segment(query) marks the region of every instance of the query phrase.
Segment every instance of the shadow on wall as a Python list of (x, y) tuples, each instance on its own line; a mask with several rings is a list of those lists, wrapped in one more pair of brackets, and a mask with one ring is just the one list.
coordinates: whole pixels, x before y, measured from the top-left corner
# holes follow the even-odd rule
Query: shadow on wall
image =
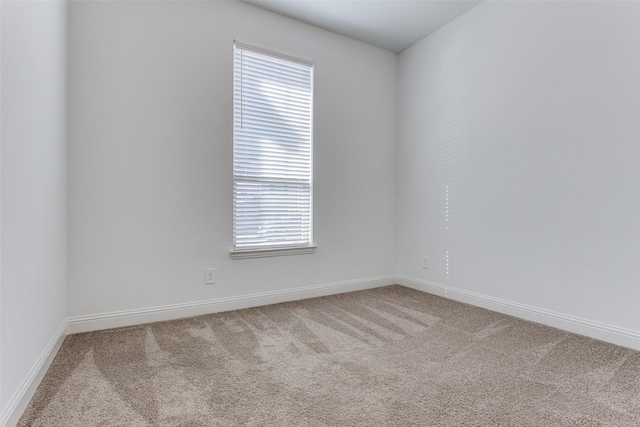
[(440, 108), (439, 166), (441, 195), (441, 216), (446, 244), (445, 263), (445, 270), (447, 279), (449, 278), (456, 259), (456, 242), (461, 238), (462, 219), (463, 189), (465, 181), (465, 163), (468, 156), (469, 132), (469, 68), (468, 63), (469, 41), (468, 32), (461, 32), (455, 37), (442, 49), (439, 60)]

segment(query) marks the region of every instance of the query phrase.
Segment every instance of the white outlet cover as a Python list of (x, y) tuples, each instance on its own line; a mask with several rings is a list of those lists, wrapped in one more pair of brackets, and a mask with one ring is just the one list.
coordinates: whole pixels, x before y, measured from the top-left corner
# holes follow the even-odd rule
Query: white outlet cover
[(423, 256), (422, 261), (422, 268), (427, 269), (429, 269), (429, 257), (427, 256)]
[(215, 268), (209, 268), (205, 270), (205, 283), (208, 284), (214, 284), (215, 282)]

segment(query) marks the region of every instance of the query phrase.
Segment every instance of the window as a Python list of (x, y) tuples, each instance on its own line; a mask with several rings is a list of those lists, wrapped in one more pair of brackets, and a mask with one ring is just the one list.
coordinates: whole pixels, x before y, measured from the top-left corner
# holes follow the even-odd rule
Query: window
[(233, 258), (313, 253), (312, 212), (312, 134), (313, 64), (254, 48), (236, 42), (234, 48), (234, 113), (233, 166)]

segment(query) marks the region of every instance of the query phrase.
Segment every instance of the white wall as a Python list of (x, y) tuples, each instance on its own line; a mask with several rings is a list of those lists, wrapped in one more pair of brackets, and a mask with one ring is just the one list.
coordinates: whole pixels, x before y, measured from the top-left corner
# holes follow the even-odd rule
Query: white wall
[[(74, 2), (70, 5), (69, 126), (69, 315), (73, 317), (238, 296), (391, 275), (395, 268), (395, 129), (397, 58), (394, 54), (237, 2)], [(231, 261), (229, 254), (232, 244), (232, 60), (234, 39), (313, 61), (315, 65), (314, 171), (315, 175), (315, 236), (318, 247), (316, 254)], [(204, 284), (204, 268), (217, 267), (217, 283), (211, 287)]]
[[(398, 228), (398, 272), (403, 276), (488, 297), (632, 331), (640, 337), (640, 86), (640, 2), (485, 2), (399, 55)], [(421, 269), (421, 255), (430, 256), (430, 269)]]
[(66, 4), (59, 2), (2, 2), (1, 25), (1, 232), (1, 303), (0, 336), (2, 344), (0, 355), (0, 419), (6, 419), (11, 405), (17, 403), (18, 394), (24, 391), (33, 368), (60, 333), (66, 318), (66, 34)]

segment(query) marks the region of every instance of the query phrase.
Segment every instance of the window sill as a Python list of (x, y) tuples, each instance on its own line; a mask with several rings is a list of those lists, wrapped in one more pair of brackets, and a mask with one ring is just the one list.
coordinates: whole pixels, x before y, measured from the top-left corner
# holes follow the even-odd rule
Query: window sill
[(279, 256), (284, 256), (304, 254), (312, 254), (316, 251), (316, 246), (305, 246), (303, 247), (275, 248), (267, 249), (244, 250), (232, 251), (230, 254), (232, 259), (242, 259), (257, 258)]

